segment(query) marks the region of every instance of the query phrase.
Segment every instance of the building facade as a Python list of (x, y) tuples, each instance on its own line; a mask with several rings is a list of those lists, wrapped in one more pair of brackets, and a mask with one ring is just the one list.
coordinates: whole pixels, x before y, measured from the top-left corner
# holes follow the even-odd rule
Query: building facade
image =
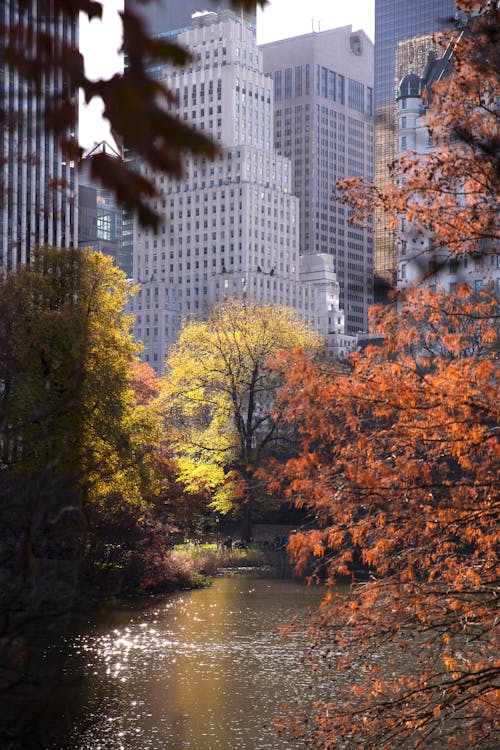
[[(0, 273), (6, 273), (29, 261), (32, 248), (43, 245), (62, 246), (75, 246), (77, 242), (77, 180), (75, 167), (63, 157), (57, 136), (45, 128), (44, 120), (45, 107), (54, 95), (64, 93), (76, 95), (76, 91), (71, 92), (69, 80), (63, 70), (55, 70), (42, 81), (42, 95), (7, 64), (0, 50), (0, 97), (2, 109), (2, 120), (0, 126)], [(78, 49), (78, 21), (60, 12), (54, 16), (50, 4), (33, 0), (22, 7), (20, 2), (7, 1), (0, 3), (1, 50), (5, 49), (10, 35), (20, 29), (33, 29), (50, 34), (60, 42)], [(76, 122), (67, 137), (76, 137)]]
[[(218, 12), (231, 9), (231, 0), (167, 0), (152, 0), (146, 4), (138, 0), (125, 0), (126, 9), (138, 13), (146, 23), (149, 34), (156, 36), (176, 36), (187, 31), (192, 28), (192, 17), (194, 13), (203, 11)], [(256, 24), (256, 10), (252, 12), (241, 13), (241, 17), (255, 30)]]
[(103, 152), (115, 159), (121, 159), (120, 154), (104, 140), (89, 152), (81, 162), (79, 171), (78, 208), (78, 236), (79, 246), (83, 248), (90, 247), (111, 257), (117, 266), (121, 268), (128, 278), (132, 278), (132, 260), (131, 255), (123, 253), (123, 211), (117, 203), (113, 191), (105, 189), (90, 178), (90, 157), (97, 152)]
[[(421, 0), (411, 3), (406, 0), (375, 0), (375, 35), (376, 39), (375, 60), (375, 184), (382, 189), (389, 179), (389, 166), (397, 155), (397, 129), (395, 96), (398, 83), (411, 65), (418, 69), (429, 48), (429, 41), (433, 34), (452, 24), (455, 11), (455, 0)], [(382, 215), (375, 213), (375, 255), (374, 260), (376, 276), (392, 285), (395, 279), (396, 261), (396, 243), (394, 234), (387, 225)]]
[(340, 306), (345, 310), (346, 330), (351, 335), (367, 330), (367, 312), (373, 301), (373, 242), (371, 228), (363, 229), (348, 224), (348, 211), (333, 194), (337, 179), (359, 175), (372, 181), (374, 153), (373, 86), (373, 44), (363, 31), (354, 32), (348, 27), (308, 34), (260, 46), (264, 61), (264, 70), (274, 79), (274, 101), (275, 145), (281, 154), (291, 159), (293, 167), (292, 191), (300, 200), (300, 254), (330, 254), (333, 259), (333, 267), (340, 285)]
[[(457, 257), (449, 252), (446, 247), (434, 247), (432, 237), (407, 223), (403, 217), (399, 223), (397, 238), (397, 285), (402, 289), (419, 282), (451, 293), (461, 285), (468, 284), (472, 291), (477, 292), (484, 288), (500, 296), (500, 255), (498, 244), (491, 240), (483, 239), (472, 256)], [(449, 74), (453, 46), (451, 43), (441, 55), (437, 55), (434, 49), (428, 50), (427, 60), (419, 75), (413, 71), (408, 72), (400, 82), (397, 95), (397, 150), (400, 155), (407, 150), (423, 157), (433, 151), (435, 147), (430, 139), (426, 121), (427, 109), (433, 82)]]
[[(160, 372), (169, 349), (176, 339), (183, 319), (206, 315), (213, 304), (228, 296), (287, 305), (295, 309), (300, 317), (321, 330), (325, 325), (334, 354), (341, 354), (350, 341), (345, 335), (344, 315), (339, 308), (339, 285), (328, 257), (301, 265), (299, 254), (299, 201), (292, 193), (292, 170), (290, 160), (278, 154), (273, 145), (273, 80), (263, 72), (262, 55), (256, 45), (254, 28), (228, 10), (218, 14), (207, 12), (194, 20), (192, 29), (180, 35), (178, 41), (188, 47), (193, 55), (193, 62), (186, 68), (164, 67), (161, 75), (167, 86), (176, 93), (178, 117), (213, 137), (221, 146), (216, 160), (186, 157), (183, 178), (180, 182), (161, 174), (154, 175), (161, 198), (166, 220), (158, 233), (133, 225), (133, 271), (140, 288), (133, 302), (137, 336), (144, 344), (144, 358)], [(301, 281), (301, 271), (308, 277)]]
[[(152, 0), (146, 4), (138, 0), (124, 0), (125, 9), (138, 14), (144, 21), (149, 34), (155, 37), (168, 38), (174, 38), (192, 29), (192, 15), (205, 10), (213, 12), (220, 12), (231, 8), (231, 0), (167, 0)], [(127, 269), (132, 269), (134, 248), (134, 217), (132, 212), (124, 210), (122, 229), (122, 266)], [(240, 14), (240, 20), (255, 33), (256, 25), (256, 10)], [(164, 72), (162, 65), (150, 70), (154, 75), (163, 76)], [(132, 161), (134, 158), (134, 154), (125, 154), (126, 159)]]

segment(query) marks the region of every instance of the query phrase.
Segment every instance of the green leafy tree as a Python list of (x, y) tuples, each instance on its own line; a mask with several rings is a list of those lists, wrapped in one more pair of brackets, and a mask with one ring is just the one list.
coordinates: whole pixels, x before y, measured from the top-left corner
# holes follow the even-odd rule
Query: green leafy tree
[(217, 305), (206, 321), (188, 322), (181, 331), (178, 341), (168, 358), (162, 393), (167, 422), (171, 430), (172, 450), (177, 460), (181, 479), (189, 490), (196, 491), (204, 487), (213, 492), (213, 507), (224, 514), (235, 509), (243, 516), (243, 538), (250, 539), (252, 518), (259, 493), (258, 469), (272, 452), (279, 449), (288, 435), (274, 411), (274, 398), (281, 378), (267, 368), (267, 361), (280, 350), (301, 347), (316, 351), (321, 343), (320, 337), (298, 320), (293, 312), (286, 308), (230, 299)]
[(40, 685), (50, 688), (50, 680), (40, 677), (36, 648), (42, 630), (70, 612), (78, 594), (85, 549), (88, 553), (89, 528), (98, 512), (109, 519), (112, 509), (129, 508), (139, 517), (144, 507), (144, 496), (160, 489), (153, 457), (161, 435), (160, 417), (136, 404), (130, 371), (137, 349), (130, 331), (130, 319), (122, 313), (131, 288), (123, 273), (101, 254), (76, 250), (43, 249), (35, 253), (31, 267), (22, 267), (0, 281), (0, 565), (2, 580), (0, 596), (0, 693), (13, 710), (4, 712), (0, 724), (0, 744), (9, 742), (25, 724), (25, 701), (44, 698)]

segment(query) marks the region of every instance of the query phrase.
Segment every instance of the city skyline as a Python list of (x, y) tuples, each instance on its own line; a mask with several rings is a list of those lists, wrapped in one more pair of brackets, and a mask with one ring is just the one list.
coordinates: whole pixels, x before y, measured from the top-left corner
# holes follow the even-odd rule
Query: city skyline
[[(165, 65), (161, 75), (166, 85), (177, 94), (179, 118), (208, 133), (222, 145), (221, 153), (213, 162), (202, 158), (185, 158), (183, 180), (170, 180), (159, 173), (155, 177), (158, 192), (162, 197), (165, 223), (156, 233), (133, 223), (133, 278), (141, 287), (130, 307), (135, 317), (135, 334), (144, 344), (143, 358), (159, 372), (186, 316), (204, 317), (214, 304), (229, 295), (241, 299), (284, 305), (295, 310), (298, 317), (328, 336), (329, 347), (339, 349), (347, 345), (343, 312), (339, 308), (339, 287), (331, 254), (318, 249), (299, 258), (299, 199), (293, 194), (291, 161), (276, 150), (273, 117), (273, 79), (264, 73), (263, 52), (256, 47), (254, 26), (225, 10), (197, 19), (192, 29), (179, 35), (179, 42), (190, 48), (194, 59), (185, 69)], [(314, 80), (303, 67), (299, 72), (304, 81), (303, 96), (309, 98), (308, 81)]]
[[(1, 59), (0, 64), (0, 94), (2, 98), (2, 119), (0, 134), (0, 274), (11, 271), (28, 262), (32, 248), (38, 245), (71, 246), (77, 242), (77, 209), (74, 202), (77, 182), (74, 166), (64, 155), (59, 138), (46, 124), (45, 118), (50, 98), (64, 89), (74, 95), (75, 91), (69, 77), (62, 71), (50, 71), (44, 79), (44, 93), (40, 93), (35, 84), (25, 79), (20, 71)], [(11, 1), (0, 4), (0, 31), (3, 49), (15, 31), (19, 52), (28, 64), (33, 60), (33, 48), (26, 52), (26, 42), (31, 28), (36, 27), (41, 34), (49, 30), (45, 7), (41, 0), (34, 0), (25, 11)], [(58, 43), (76, 46), (78, 42), (78, 24), (67, 15), (61, 14), (50, 24), (50, 31)], [(74, 139), (79, 124), (74, 116), (64, 132), (65, 138)]]
[(334, 270), (340, 285), (340, 306), (345, 312), (347, 333), (354, 335), (367, 329), (368, 307), (373, 301), (373, 252), (371, 227), (364, 229), (348, 226), (346, 210), (332, 192), (337, 180), (350, 177), (363, 177), (370, 180), (373, 176), (373, 44), (362, 31), (342, 27), (303, 35), (259, 46), (264, 60), (264, 70), (274, 78), (275, 145), (280, 153), (291, 159), (293, 168), (293, 190), (300, 200), (300, 254), (326, 253), (332, 257)]
[[(354, 30), (362, 30), (374, 41), (375, 0), (358, 0), (354, 3), (346, 6), (330, 0), (312, 0), (308, 3), (294, 2), (294, 13), (289, 12), (290, 0), (272, 0), (265, 10), (257, 9), (257, 43), (261, 44), (309, 33), (314, 25), (315, 29), (327, 30), (351, 24)], [(94, 20), (90, 25), (85, 16), (81, 16), (80, 31), (80, 42), (85, 61), (87, 74), (91, 77), (109, 77), (120, 68), (121, 58), (117, 51), (121, 42), (121, 29), (117, 11), (123, 4), (123, 0), (103, 0), (104, 11), (103, 22)], [(80, 107), (80, 132), (82, 145), (87, 149), (104, 139), (110, 140), (110, 132), (106, 122), (102, 120), (102, 108), (100, 102), (94, 100), (88, 108)], [(95, 48), (100, 51), (99, 57), (93, 53)]]

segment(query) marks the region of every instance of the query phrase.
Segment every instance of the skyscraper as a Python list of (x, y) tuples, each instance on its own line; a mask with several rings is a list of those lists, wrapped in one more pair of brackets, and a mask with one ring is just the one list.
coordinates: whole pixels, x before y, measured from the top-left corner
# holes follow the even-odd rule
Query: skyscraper
[(135, 224), (133, 233), (134, 279), (141, 285), (133, 303), (136, 336), (144, 342), (144, 359), (160, 371), (170, 347), (175, 341), (183, 318), (205, 315), (214, 303), (228, 296), (285, 305), (295, 309), (299, 317), (330, 336), (330, 346), (340, 354), (348, 339), (344, 334), (344, 314), (339, 308), (339, 287), (329, 254), (315, 254), (299, 259), (298, 200), (291, 192), (292, 172), (290, 161), (275, 150), (273, 142), (273, 80), (264, 73), (252, 26), (228, 10), (217, 13), (206, 12), (193, 21), (193, 28), (179, 35), (178, 40), (192, 52), (192, 62), (184, 68), (165, 66), (157, 74), (176, 95), (177, 105), (172, 105), (178, 117), (213, 137), (221, 146), (219, 156), (212, 161), (201, 157), (186, 157), (183, 180), (175, 180), (159, 173), (153, 176), (161, 198), (154, 207), (164, 211), (165, 223), (157, 233)]
[[(192, 28), (192, 15), (205, 10), (215, 12), (231, 8), (231, 0), (153, 0), (145, 5), (141, 0), (124, 0), (125, 9), (136, 13), (144, 20), (149, 34), (158, 37), (176, 37)], [(131, 212), (124, 212), (123, 219), (123, 246), (122, 251), (123, 267), (131, 268), (133, 260), (133, 216)], [(249, 28), (256, 30), (256, 11), (239, 15)], [(133, 155), (126, 155), (126, 158), (133, 159)]]
[[(125, 0), (125, 5), (128, 10), (135, 10), (146, 22), (149, 33), (156, 36), (170, 35), (175, 36), (188, 30), (192, 27), (192, 15), (197, 12), (206, 11), (217, 12), (231, 8), (231, 0), (152, 0), (146, 6), (138, 0)], [(250, 13), (241, 14), (243, 18), (255, 28), (256, 20), (256, 11)]]
[(300, 251), (305, 257), (312, 253), (325, 253), (331, 256), (340, 286), (340, 307), (345, 310), (346, 332), (352, 335), (367, 329), (368, 307), (373, 303), (373, 250), (371, 229), (348, 225), (348, 209), (340, 204), (333, 193), (337, 179), (361, 175), (370, 181), (373, 177), (373, 44), (363, 31), (353, 31), (351, 26), (341, 28), (307, 34), (262, 45), (264, 70), (274, 78), (274, 105), (275, 145), (279, 152), (291, 159), (293, 167), (293, 192), (300, 198)]
[[(416, 40), (398, 53), (400, 61), (418, 66), (420, 61), (425, 58), (433, 34), (451, 24), (455, 9), (455, 0), (419, 0), (413, 3), (406, 0), (375, 0), (375, 34), (376, 38), (375, 57), (375, 183), (381, 187), (389, 180), (389, 166), (397, 154), (396, 111), (395, 97), (397, 85), (402, 76), (407, 72), (396, 69), (396, 57), (399, 43), (409, 40)], [(389, 229), (381, 216), (375, 215), (375, 274), (393, 284), (396, 265), (396, 247), (394, 233)], [(415, 37), (422, 37), (419, 44)]]
[[(44, 116), (45, 108), (54, 95), (76, 96), (64, 71), (56, 70), (44, 75), (40, 93), (11, 67), (0, 51), (0, 98), (2, 110), (0, 125), (0, 273), (5, 273), (29, 261), (31, 251), (36, 245), (71, 246), (77, 243), (76, 177), (74, 166), (63, 157), (58, 137), (45, 127)], [(50, 3), (33, 0), (23, 5), (12, 0), (6, 0), (0, 3), (1, 50), (5, 49), (10, 34), (20, 30), (32, 29), (51, 34), (56, 42), (78, 47), (78, 19), (59, 12), (55, 13)], [(75, 136), (77, 122), (67, 136)], [(27, 49), (28, 60), (34, 50)]]

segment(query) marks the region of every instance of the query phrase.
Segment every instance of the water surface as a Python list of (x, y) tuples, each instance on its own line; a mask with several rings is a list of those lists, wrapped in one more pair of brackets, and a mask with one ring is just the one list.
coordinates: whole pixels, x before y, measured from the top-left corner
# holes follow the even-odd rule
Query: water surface
[(294, 616), (305, 617), (309, 608), (318, 604), (322, 595), (321, 589), (294, 582), (242, 576), (218, 578), (212, 587), (156, 600), (147, 608), (119, 608), (106, 613), (89, 634), (78, 636), (72, 644), (75, 664), (80, 657), (84, 664), (84, 681), (79, 696), (79, 712), (67, 737), (50, 750), (237, 750), (286, 750), (291, 744), (276, 735), (273, 721), (283, 702), (310, 701), (321, 692), (305, 663), (309, 643), (303, 632), (284, 639), (279, 628)]

